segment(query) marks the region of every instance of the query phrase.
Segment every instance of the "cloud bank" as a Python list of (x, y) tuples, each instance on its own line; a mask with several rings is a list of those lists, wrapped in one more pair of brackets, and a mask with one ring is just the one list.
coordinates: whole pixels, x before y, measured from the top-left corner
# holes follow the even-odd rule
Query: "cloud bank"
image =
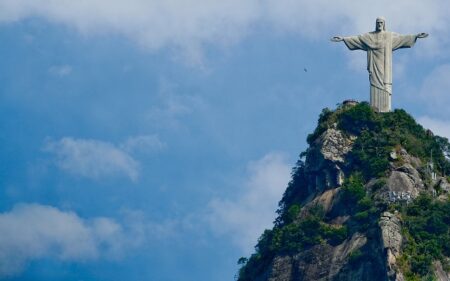
[(248, 167), (249, 176), (242, 188), (242, 192), (236, 195), (236, 199), (227, 199), (217, 198), (212, 200), (209, 205), (210, 214), (208, 215), (209, 222), (213, 230), (220, 234), (230, 236), (233, 242), (246, 254), (250, 254), (259, 237), (266, 228), (271, 228), (276, 215), (274, 211), (290, 179), (291, 168), (282, 155), (278, 153), (269, 153), (260, 160), (250, 163)]
[(69, 137), (65, 137), (57, 141), (48, 140), (44, 147), (44, 150), (55, 155), (55, 160), (58, 167), (63, 170), (74, 175), (95, 179), (99, 179), (105, 177), (126, 176), (133, 181), (138, 180), (139, 170), (139, 163), (130, 156), (127, 152), (110, 143), (96, 140), (86, 139), (76, 139)]
[(99, 180), (103, 178), (124, 176), (135, 182), (138, 180), (140, 169), (140, 163), (132, 157), (135, 154), (148, 154), (162, 150), (166, 148), (166, 144), (160, 140), (157, 135), (140, 135), (129, 137), (118, 145), (108, 142), (91, 139), (77, 139), (70, 137), (65, 137), (58, 140), (54, 140), (48, 139), (43, 146), (43, 150), (54, 155), (54, 161), (59, 168), (73, 175)]
[(432, 35), (427, 44), (436, 51), (450, 42), (445, 35), (450, 29), (450, 8), (446, 0), (421, 1), (417, 0), (401, 0), (393, 2), (388, 0), (372, 1), (364, 1), (340, 0), (331, 2), (323, 0), (249, 0), (245, 1), (233, 0), (224, 1), (216, 0), (132, 0), (126, 1), (108, 0), (73, 1), (69, 0), (0, 0), (0, 22), (14, 22), (29, 18), (42, 18), (53, 23), (62, 24), (75, 29), (84, 34), (118, 34), (134, 40), (142, 46), (154, 50), (166, 47), (182, 49), (193, 59), (198, 58), (201, 47), (206, 44), (217, 44), (222, 46), (232, 44), (251, 32), (254, 27), (261, 26), (265, 28), (297, 33), (307, 37), (327, 40), (327, 36), (336, 33), (348, 33), (365, 32), (374, 27), (375, 17), (382, 15), (386, 17), (388, 29), (404, 32), (428, 32)]
[(36, 204), (18, 204), (10, 212), (0, 213), (0, 278), (17, 274), (23, 270), (28, 261), (49, 257), (64, 261), (84, 261), (102, 258), (115, 258), (120, 256), (128, 242), (125, 238), (122, 226), (112, 219), (99, 217), (87, 220), (72, 212), (65, 212), (53, 207)]

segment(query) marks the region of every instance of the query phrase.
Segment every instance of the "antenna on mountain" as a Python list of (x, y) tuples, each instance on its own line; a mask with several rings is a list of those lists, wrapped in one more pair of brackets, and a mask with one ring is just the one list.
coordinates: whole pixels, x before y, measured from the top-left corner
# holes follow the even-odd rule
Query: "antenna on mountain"
[(435, 172), (434, 171), (433, 154), (432, 155), (433, 150), (431, 148), (430, 153), (430, 161), (428, 167), (429, 165), (429, 171), (432, 179), (434, 182), (437, 178), (437, 176)]

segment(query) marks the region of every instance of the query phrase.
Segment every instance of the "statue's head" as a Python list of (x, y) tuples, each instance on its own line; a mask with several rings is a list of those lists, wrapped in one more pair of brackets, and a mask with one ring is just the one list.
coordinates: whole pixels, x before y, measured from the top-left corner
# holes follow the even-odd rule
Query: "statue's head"
[(384, 17), (378, 17), (376, 20), (376, 29), (377, 33), (379, 31), (384, 31), (386, 30), (385, 21)]

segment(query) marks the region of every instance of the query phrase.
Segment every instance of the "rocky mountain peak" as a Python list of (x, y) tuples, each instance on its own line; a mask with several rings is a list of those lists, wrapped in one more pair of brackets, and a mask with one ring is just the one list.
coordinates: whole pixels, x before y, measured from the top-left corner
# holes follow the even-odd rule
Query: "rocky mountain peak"
[(306, 151), (300, 154), (300, 158), (292, 172), (292, 178), (279, 205), (278, 216), (272, 229), (264, 231), (255, 248), (256, 252), (249, 259), (240, 258), (239, 281), (355, 280), (450, 280), (450, 235), (449, 228), (450, 218), (449, 185), (447, 176), (450, 172), (450, 164), (447, 158), (450, 146), (447, 139), (434, 135), (417, 124), (414, 119), (403, 110), (380, 114), (371, 109), (367, 103), (342, 104), (336, 110), (324, 109), (319, 117), (318, 126), (307, 138), (309, 145)]

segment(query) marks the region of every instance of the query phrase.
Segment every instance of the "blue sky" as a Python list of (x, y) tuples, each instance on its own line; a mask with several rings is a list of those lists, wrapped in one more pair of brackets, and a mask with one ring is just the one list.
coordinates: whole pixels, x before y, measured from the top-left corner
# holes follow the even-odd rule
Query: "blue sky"
[(410, 49), (395, 51), (394, 62), (393, 106), (407, 110), (424, 125), (440, 135), (450, 137), (449, 89), (450, 85), (450, 5), (445, 1), (348, 1), (256, 1), (177, 1), (100, 1), (0, 0), (0, 130), (0, 280), (156, 280), (160, 281), (197, 280), (232, 280), (237, 270), (237, 258), (250, 255), (258, 237), (274, 221), (277, 204), (285, 188), (299, 153), (306, 148), (306, 136), (314, 129), (318, 115), (323, 107), (332, 107), (346, 99), (367, 100), (369, 87), (364, 52), (349, 52), (343, 44), (330, 43), (329, 38), (334, 35), (350, 35), (372, 31), (376, 16), (385, 15), (388, 29), (403, 33), (427, 32), (431, 35)]

